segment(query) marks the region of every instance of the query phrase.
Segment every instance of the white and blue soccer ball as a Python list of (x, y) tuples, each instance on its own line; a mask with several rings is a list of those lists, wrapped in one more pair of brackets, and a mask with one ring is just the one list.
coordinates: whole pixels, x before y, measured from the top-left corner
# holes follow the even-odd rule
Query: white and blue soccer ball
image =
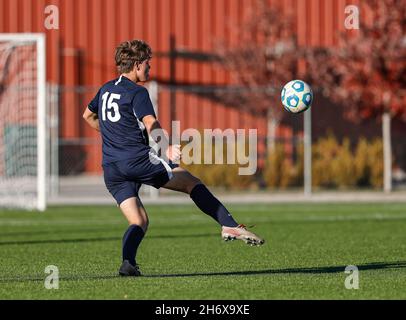
[(284, 107), (288, 112), (294, 113), (298, 113), (303, 112), (310, 108), (313, 101), (313, 93), (311, 87), (305, 82), (301, 80), (292, 80), (286, 84), (283, 88), (281, 92), (281, 100)]

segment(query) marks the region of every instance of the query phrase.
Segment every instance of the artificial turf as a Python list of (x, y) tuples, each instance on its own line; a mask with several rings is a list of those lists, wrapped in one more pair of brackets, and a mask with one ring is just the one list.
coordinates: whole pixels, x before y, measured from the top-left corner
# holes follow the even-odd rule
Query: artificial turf
[[(251, 247), (240, 241), (222, 242), (220, 235), (220, 229), (215, 222), (192, 205), (146, 205), (150, 220), (149, 230), (138, 251), (137, 261), (144, 276), (136, 278), (121, 278), (116, 274), (121, 262), (121, 239), (127, 225), (117, 207), (95, 206), (50, 207), (46, 212), (0, 211), (0, 299), (253, 299), (406, 299), (406, 204), (397, 203), (365, 204), (301, 204), (245, 205), (233, 205), (227, 206), (238, 221), (247, 225), (256, 224), (252, 230), (265, 238), (267, 242), (261, 247)], [(59, 271), (59, 289), (45, 289), (44, 282), (46, 277), (45, 268), (49, 265), (56, 265)], [(344, 271), (349, 264), (359, 268), (359, 289), (346, 289), (344, 284), (347, 275)]]

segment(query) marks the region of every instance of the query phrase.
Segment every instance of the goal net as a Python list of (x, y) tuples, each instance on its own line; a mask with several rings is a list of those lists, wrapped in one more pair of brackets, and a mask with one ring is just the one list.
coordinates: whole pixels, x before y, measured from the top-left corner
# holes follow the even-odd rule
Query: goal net
[(46, 207), (46, 142), (45, 67), (45, 39), (43, 34), (0, 34), (0, 167), (0, 208), (20, 208), (43, 211)]

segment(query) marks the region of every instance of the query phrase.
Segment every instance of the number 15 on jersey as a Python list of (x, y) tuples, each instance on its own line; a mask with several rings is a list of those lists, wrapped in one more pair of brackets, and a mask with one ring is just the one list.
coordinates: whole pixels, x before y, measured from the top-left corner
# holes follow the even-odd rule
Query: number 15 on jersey
[(119, 100), (121, 96), (120, 94), (111, 93), (110, 95), (110, 92), (105, 92), (102, 97), (103, 102), (102, 103), (102, 120), (106, 122), (106, 118), (112, 122), (116, 122), (120, 120), (121, 116), (119, 112), (119, 105), (113, 100)]

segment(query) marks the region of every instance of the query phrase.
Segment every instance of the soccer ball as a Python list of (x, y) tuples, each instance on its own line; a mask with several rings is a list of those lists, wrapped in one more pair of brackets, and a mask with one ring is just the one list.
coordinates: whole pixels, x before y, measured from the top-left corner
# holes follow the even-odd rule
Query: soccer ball
[(292, 80), (286, 84), (283, 88), (281, 92), (281, 101), (284, 107), (288, 112), (295, 113), (300, 113), (306, 111), (311, 106), (313, 99), (313, 93), (311, 87), (305, 82), (301, 80)]

